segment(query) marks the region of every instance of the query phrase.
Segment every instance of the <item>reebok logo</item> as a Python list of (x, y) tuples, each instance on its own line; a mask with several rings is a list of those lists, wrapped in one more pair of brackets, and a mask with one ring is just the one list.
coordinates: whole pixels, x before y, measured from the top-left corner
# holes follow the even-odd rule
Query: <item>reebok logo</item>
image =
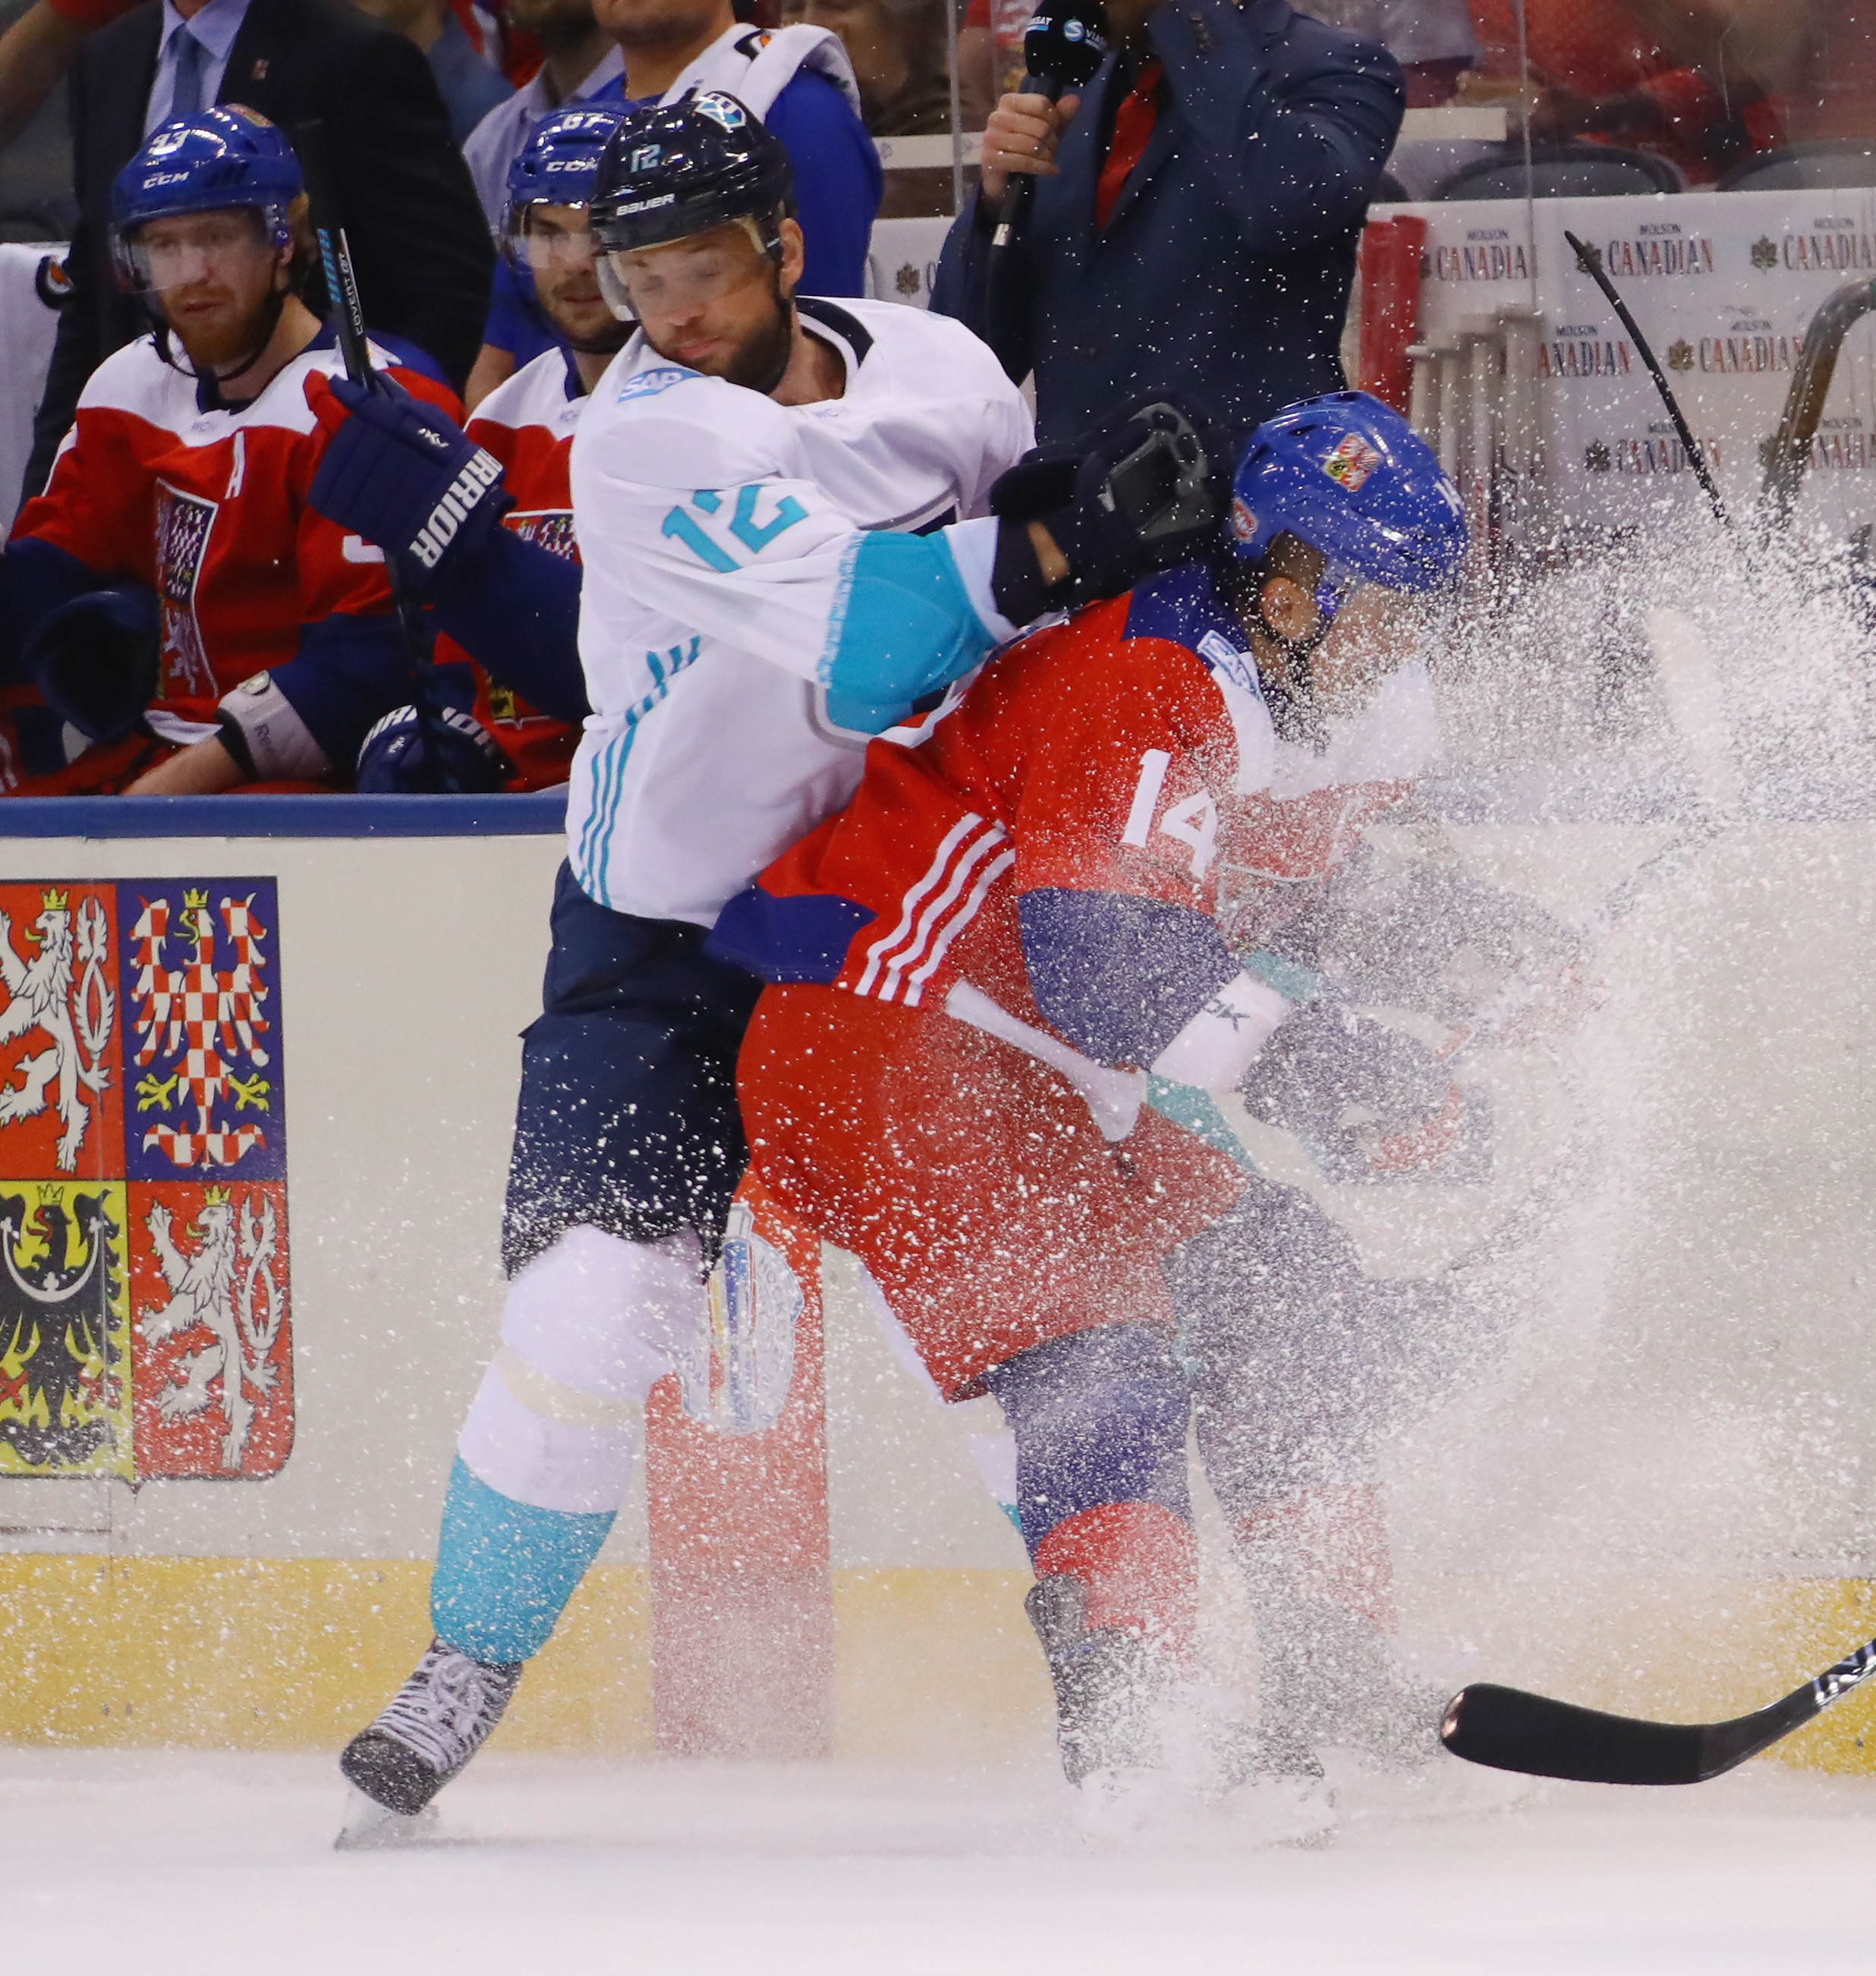
[(434, 568), (464, 522), (501, 479), (500, 464), (485, 450), (479, 450), (447, 489), (410, 545), (410, 552), (427, 570)]

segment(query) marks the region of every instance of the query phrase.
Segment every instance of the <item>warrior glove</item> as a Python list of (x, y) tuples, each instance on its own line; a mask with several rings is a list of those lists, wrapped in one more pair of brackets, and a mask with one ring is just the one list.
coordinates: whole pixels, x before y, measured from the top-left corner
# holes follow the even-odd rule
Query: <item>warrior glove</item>
[[(1009, 545), (1001, 541), (996, 574), (997, 606), (1014, 622), (1027, 622), (1046, 608), (1073, 608), (1126, 592), (1143, 576), (1204, 555), (1215, 542), (1225, 503), (1225, 449), (1205, 410), (1193, 400), (1172, 394), (1136, 400), (1073, 440), (1034, 449), (994, 482), (990, 496), (992, 511), (1008, 522), (1044, 524), (1069, 565), (1068, 581), (1052, 591), (1034, 570), (1029, 594), (1023, 592), (1018, 566), (1027, 545), (1027, 529), (1003, 531)], [(1014, 601), (1040, 601), (1026, 613), (1008, 608), (1005, 593)]]
[(308, 494), (311, 506), (328, 519), (394, 555), (411, 596), (423, 601), (447, 586), (453, 571), (472, 562), (513, 501), (503, 485), (500, 464), (438, 410), (415, 398), (394, 380), (380, 376), (375, 389), (338, 378), (309, 380), (308, 397), (329, 437)]
[(86, 592), (48, 614), (28, 641), (21, 656), (28, 676), (35, 678), (45, 703), (88, 744), (115, 741), (134, 730), (159, 685), (160, 618), (156, 595), (140, 585), (125, 585)]
[(1282, 1023), (1258, 1054), (1238, 1088), (1252, 1115), (1294, 1133), (1327, 1158), (1331, 1178), (1437, 1166), (1468, 1124), (1467, 1108), (1443, 1062), (1413, 1038), (1340, 1006), (1325, 1002), (1310, 1005)]
[[(515, 770), (488, 729), (467, 711), (447, 705), (438, 709), (428, 732), (416, 706), (404, 706), (386, 715), (371, 729), (361, 746), (356, 769), (355, 786), (360, 793), (424, 793), (443, 789), (456, 793), (482, 794), (497, 791)], [(437, 759), (431, 756), (431, 740), (435, 742)]]

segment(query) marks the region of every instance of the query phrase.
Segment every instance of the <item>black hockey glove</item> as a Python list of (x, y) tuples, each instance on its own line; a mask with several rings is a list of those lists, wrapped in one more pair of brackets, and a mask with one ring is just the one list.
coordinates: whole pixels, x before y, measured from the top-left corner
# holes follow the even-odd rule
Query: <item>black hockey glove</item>
[(1073, 608), (1124, 594), (1145, 575), (1201, 555), (1212, 545), (1225, 507), (1227, 453), (1208, 411), (1194, 400), (1171, 393), (1135, 401), (1073, 440), (1034, 449), (994, 482), (990, 496), (993, 512), (1013, 523), (1042, 522), (1069, 565), (1069, 580), (1020, 619), (1004, 603), (1005, 556), (998, 555), (998, 604), (1014, 621), (1026, 621), (1044, 608)]
[(23, 648), (22, 660), (48, 706), (89, 743), (115, 741), (131, 732), (157, 690), (160, 677), (160, 611), (155, 594), (140, 585), (125, 585), (84, 593), (48, 614)]
[(503, 484), (499, 463), (437, 409), (417, 399), (391, 379), (381, 378), (380, 390), (337, 378), (321, 380), (308, 397), (329, 437), (308, 493), (309, 505), (328, 519), (394, 555), (410, 594), (421, 601), (447, 584), (451, 569), (471, 560), (513, 502)]
[(1426, 1171), (1440, 1164), (1442, 1148), (1430, 1144), (1416, 1158), (1411, 1142), (1450, 1117), (1455, 1137), (1466, 1125), (1466, 1108), (1442, 1060), (1416, 1039), (1337, 1004), (1317, 1002), (1284, 1021), (1258, 1055), (1239, 1088), (1251, 1115), (1294, 1134), (1323, 1155), (1331, 1178), (1364, 1177), (1388, 1169)]

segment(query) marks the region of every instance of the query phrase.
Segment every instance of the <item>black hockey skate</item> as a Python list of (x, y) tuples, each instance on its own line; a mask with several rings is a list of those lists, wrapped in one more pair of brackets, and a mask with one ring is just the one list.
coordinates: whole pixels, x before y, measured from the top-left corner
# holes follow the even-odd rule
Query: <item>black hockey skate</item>
[(1025, 1609), (1044, 1650), (1056, 1696), (1059, 1747), (1067, 1781), (1076, 1786), (1096, 1771), (1155, 1767), (1161, 1762), (1159, 1717), (1169, 1686), (1168, 1673), (1146, 1641), (1118, 1629), (1087, 1627), (1086, 1589), (1079, 1580), (1066, 1575), (1040, 1578), (1025, 1598)]
[(500, 1665), (481, 1662), (434, 1640), (410, 1677), (373, 1724), (351, 1741), (339, 1759), (341, 1772), (364, 1796), (387, 1812), (411, 1819), (424, 1811), (434, 1796), (463, 1769), (498, 1724), (516, 1688), (525, 1663)]

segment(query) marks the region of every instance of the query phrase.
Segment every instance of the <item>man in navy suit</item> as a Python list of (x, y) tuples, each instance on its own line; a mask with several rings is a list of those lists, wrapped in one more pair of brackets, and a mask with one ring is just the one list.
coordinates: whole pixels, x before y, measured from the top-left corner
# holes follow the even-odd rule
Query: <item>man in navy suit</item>
[[(955, 222), (945, 248), (931, 305), (986, 335), (1013, 377), (1034, 370), (1040, 440), (1067, 439), (1139, 394), (1182, 388), (1209, 403), (1231, 433), (1241, 436), (1284, 403), (1344, 387), (1338, 351), (1365, 210), (1397, 133), (1405, 102), (1400, 71), (1384, 48), (1307, 18), (1277, 0), (1108, 0), (1113, 51), (1085, 94), (1051, 104), (1040, 94), (1004, 95), (986, 127), (981, 191)], [(988, 296), (991, 237), (1012, 173), (1040, 176), (1007, 291)]]

